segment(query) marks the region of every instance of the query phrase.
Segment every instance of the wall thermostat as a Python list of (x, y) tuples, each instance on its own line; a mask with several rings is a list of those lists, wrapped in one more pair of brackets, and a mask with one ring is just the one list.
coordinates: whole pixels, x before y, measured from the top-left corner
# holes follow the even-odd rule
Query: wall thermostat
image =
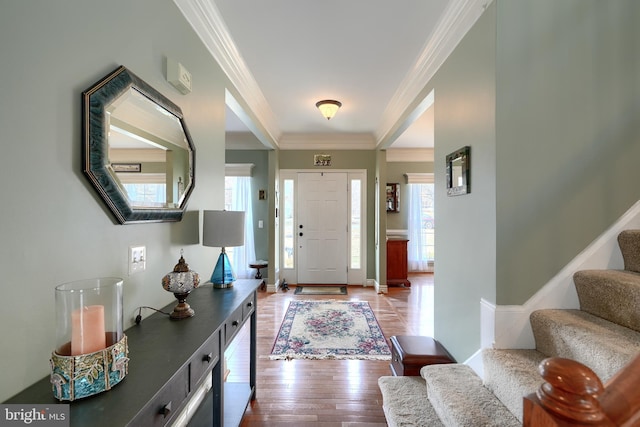
[(170, 83), (183, 94), (189, 94), (192, 90), (192, 82), (191, 75), (187, 69), (180, 63), (170, 58), (167, 58), (166, 70), (167, 80)]

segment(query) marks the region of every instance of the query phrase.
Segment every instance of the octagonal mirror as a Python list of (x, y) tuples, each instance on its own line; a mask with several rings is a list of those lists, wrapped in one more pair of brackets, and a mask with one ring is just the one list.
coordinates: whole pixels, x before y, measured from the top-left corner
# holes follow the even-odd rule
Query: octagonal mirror
[(195, 183), (195, 150), (180, 108), (122, 65), (83, 93), (83, 168), (85, 174), (106, 204), (120, 223), (171, 221), (180, 221)]

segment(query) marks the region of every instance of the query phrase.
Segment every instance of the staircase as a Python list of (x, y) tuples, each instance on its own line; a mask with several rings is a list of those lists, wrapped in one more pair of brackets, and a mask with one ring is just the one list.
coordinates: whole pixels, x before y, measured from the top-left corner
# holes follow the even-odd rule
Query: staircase
[(618, 242), (624, 261), (624, 270), (585, 270), (574, 273), (574, 281), (580, 304), (580, 310), (547, 309), (534, 311), (529, 318), (536, 342), (536, 349), (487, 349), (483, 350), (484, 380), (477, 376), (471, 368), (461, 364), (424, 366), (421, 371), (422, 377), (380, 377), (379, 384), (383, 397), (383, 406), (389, 426), (521, 426), (523, 421), (523, 398), (537, 391), (544, 382), (538, 371), (539, 363), (550, 356), (575, 360), (591, 368), (604, 384), (640, 353), (640, 230), (625, 230), (618, 235)]

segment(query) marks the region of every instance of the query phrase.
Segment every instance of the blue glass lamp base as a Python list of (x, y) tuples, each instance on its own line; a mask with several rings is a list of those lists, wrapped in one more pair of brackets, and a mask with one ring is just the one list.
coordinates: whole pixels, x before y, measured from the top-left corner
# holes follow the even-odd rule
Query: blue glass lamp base
[(234, 274), (229, 260), (225, 252), (221, 252), (214, 270), (210, 280), (212, 283), (214, 288), (225, 288), (232, 287), (233, 283), (236, 279)]

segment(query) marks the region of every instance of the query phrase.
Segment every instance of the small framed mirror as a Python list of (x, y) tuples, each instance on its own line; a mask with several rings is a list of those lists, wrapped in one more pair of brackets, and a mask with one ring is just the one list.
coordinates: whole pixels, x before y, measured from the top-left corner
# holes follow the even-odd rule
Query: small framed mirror
[(466, 146), (446, 156), (446, 172), (447, 194), (449, 196), (453, 196), (462, 195), (470, 193), (470, 146)]
[(400, 212), (399, 203), (399, 183), (386, 183), (386, 211), (395, 213)]
[(83, 171), (106, 204), (120, 223), (180, 221), (195, 183), (195, 149), (180, 108), (122, 65), (83, 92)]

